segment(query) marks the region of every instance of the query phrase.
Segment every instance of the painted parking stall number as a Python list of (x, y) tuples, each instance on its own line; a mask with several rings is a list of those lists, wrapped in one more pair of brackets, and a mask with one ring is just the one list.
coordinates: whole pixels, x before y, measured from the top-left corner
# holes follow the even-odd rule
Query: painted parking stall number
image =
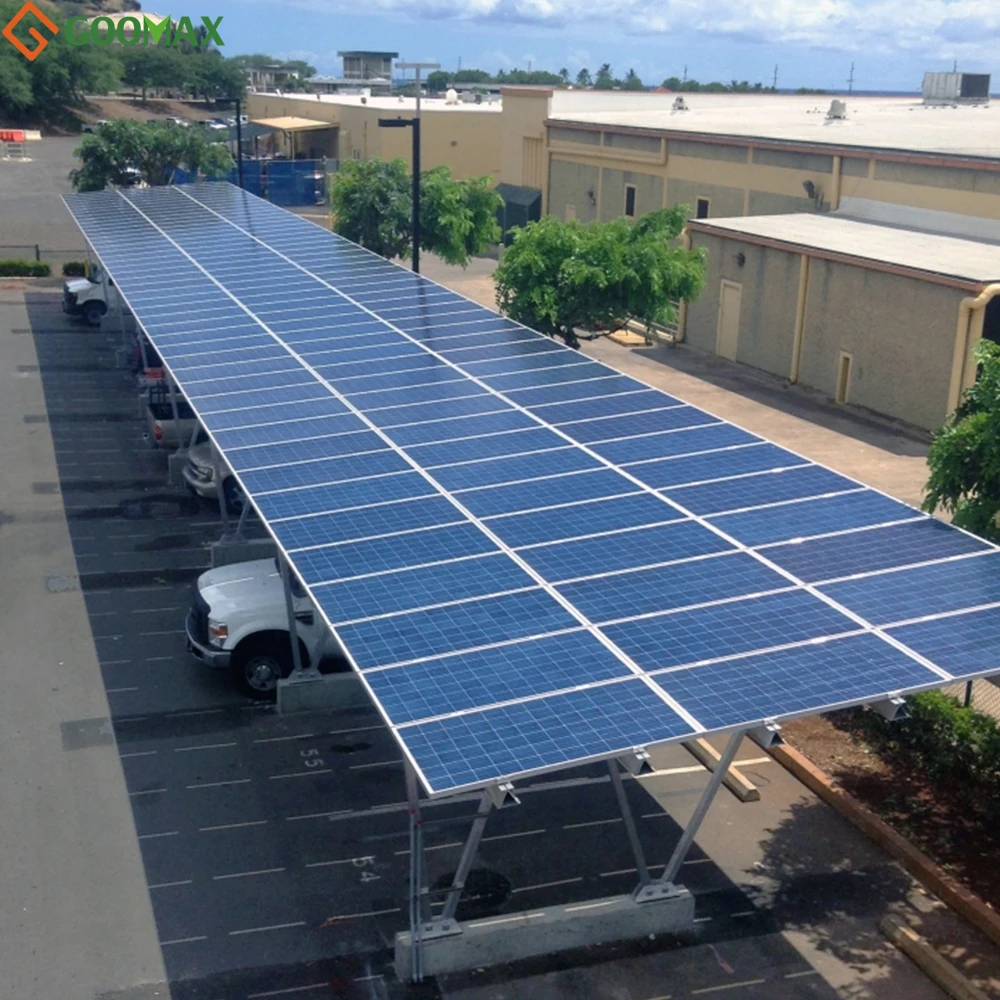
[(302, 762), (305, 767), (311, 769), (324, 768), (324, 761), (319, 755), (319, 749), (305, 749), (300, 751), (300, 755), (302, 758)]

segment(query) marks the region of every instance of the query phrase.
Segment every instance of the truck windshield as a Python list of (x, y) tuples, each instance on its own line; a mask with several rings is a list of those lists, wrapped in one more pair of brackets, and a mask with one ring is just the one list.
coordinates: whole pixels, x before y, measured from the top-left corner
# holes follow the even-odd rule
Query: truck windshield
[(91, 265), (89, 279), (92, 283), (99, 284), (103, 281), (103, 272), (100, 265)]

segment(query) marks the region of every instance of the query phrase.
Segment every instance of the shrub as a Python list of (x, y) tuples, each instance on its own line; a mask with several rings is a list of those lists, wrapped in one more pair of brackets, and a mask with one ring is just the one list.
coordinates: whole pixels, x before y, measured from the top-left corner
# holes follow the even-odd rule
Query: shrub
[(81, 261), (70, 261), (63, 264), (62, 269), (62, 275), (66, 277), (82, 277), (86, 276), (86, 263)]
[(42, 277), (47, 276), (52, 272), (49, 263), (14, 259), (0, 260), (0, 276), (35, 277)]
[(874, 743), (903, 761), (920, 768), (941, 791), (960, 795), (974, 811), (993, 817), (1000, 815), (1000, 725), (991, 717), (970, 707), (964, 707), (954, 698), (937, 691), (928, 691), (908, 697), (909, 718), (890, 724), (875, 712), (864, 712), (864, 728)]

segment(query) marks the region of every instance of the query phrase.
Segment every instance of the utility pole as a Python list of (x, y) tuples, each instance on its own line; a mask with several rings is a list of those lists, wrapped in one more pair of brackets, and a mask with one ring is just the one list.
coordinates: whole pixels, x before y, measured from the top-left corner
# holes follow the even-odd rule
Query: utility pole
[(778, 69), (778, 65), (776, 64), (773, 75), (772, 90), (777, 91)]
[(437, 70), (441, 68), (439, 63), (416, 63), (396, 62), (396, 68), (402, 70), (413, 69), (415, 73), (416, 101), (414, 118), (408, 120), (400, 118), (392, 119), (378, 119), (378, 127), (412, 127), (412, 151), (412, 270), (419, 274), (420, 222), (420, 120), (421, 98), (421, 73), (422, 69)]
[(855, 63), (853, 62), (851, 63), (850, 74), (848, 80), (848, 92), (849, 94), (853, 93), (853, 88), (855, 68)]
[(688, 73), (688, 66), (685, 64), (683, 68), (682, 82), (686, 82)]
[(460, 55), (458, 58), (458, 66), (457, 68), (460, 73), (462, 66), (462, 58)]
[(953, 64), (953, 72), (957, 72), (958, 66), (958, 61), (954, 59)]

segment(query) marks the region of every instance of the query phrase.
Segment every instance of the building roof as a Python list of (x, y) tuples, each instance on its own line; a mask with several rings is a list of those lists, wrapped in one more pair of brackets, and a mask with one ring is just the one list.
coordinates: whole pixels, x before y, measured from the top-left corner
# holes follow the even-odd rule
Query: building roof
[(252, 124), (275, 130), (279, 130), (287, 132), (320, 129), (327, 129), (335, 127), (334, 123), (294, 116), (285, 116), (267, 119), (252, 119)]
[(782, 141), (796, 144), (888, 150), (913, 153), (1000, 159), (1000, 101), (987, 106), (930, 107), (914, 97), (859, 97), (838, 95), (847, 105), (846, 120), (830, 120), (825, 116), (834, 95), (728, 94), (684, 93), (688, 111), (672, 111), (676, 94), (557, 90), (552, 93), (549, 118), (552, 122), (623, 128), (709, 136)]
[(864, 266), (868, 264), (884, 270), (900, 270), (944, 277), (947, 284), (978, 285), (1000, 281), (1000, 245), (938, 234), (915, 229), (885, 225), (829, 214), (798, 213), (786, 215), (759, 216), (689, 221), (688, 227), (691, 232), (703, 232), (796, 251), (815, 250), (820, 255)]
[[(358, 106), (365, 106), (383, 111), (391, 111), (402, 114), (415, 113), (416, 105), (416, 98), (393, 95), (373, 96), (362, 94), (324, 93), (320, 94), (290, 93), (277, 94), (270, 92), (257, 91), (255, 96), (272, 96), (285, 100), (294, 100), (304, 102), (307, 106), (322, 103), (353, 107)], [(423, 96), (421, 100), (421, 113), (449, 112), (500, 113), (502, 106), (502, 101), (485, 98), (482, 103), (462, 102), (455, 104), (447, 103), (444, 97), (435, 97)]]
[(338, 57), (361, 58), (370, 57), (395, 59), (399, 56), (397, 52), (372, 51), (362, 50), (353, 50), (349, 51), (337, 51)]

